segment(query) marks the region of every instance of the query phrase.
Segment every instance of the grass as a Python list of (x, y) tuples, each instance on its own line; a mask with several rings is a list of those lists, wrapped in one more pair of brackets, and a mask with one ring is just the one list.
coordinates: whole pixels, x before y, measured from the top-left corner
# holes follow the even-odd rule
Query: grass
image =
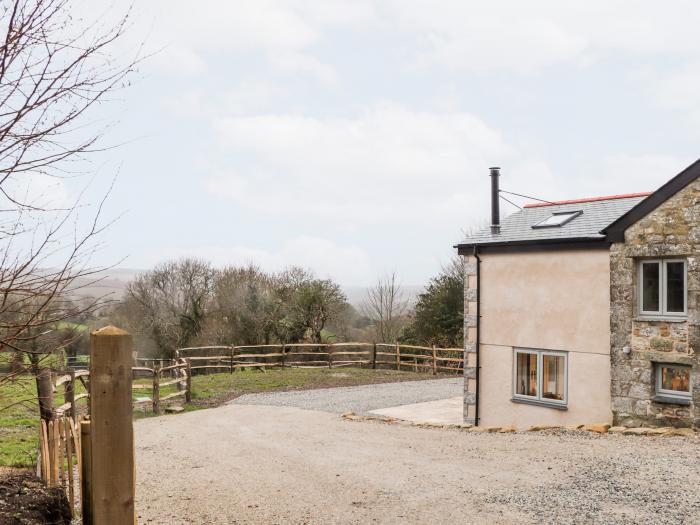
[[(193, 376), (192, 404), (184, 407), (186, 411), (213, 407), (244, 394), (263, 392), (297, 390), (429, 379), (435, 377), (429, 374), (388, 370), (377, 370), (354, 368), (340, 368), (336, 369), (316, 368), (302, 369), (301, 368), (265, 371), (250, 370)], [(0, 387), (0, 466), (19, 467), (33, 466), (36, 462), (38, 438), (38, 409), (34, 378), (27, 376), (22, 376), (13, 381), (2, 383)], [(152, 416), (150, 404), (145, 404), (145, 408), (134, 409), (134, 419)], [(136, 390), (132, 398), (151, 397), (151, 392), (147, 390)], [(176, 391), (175, 384), (160, 389), (161, 397)], [(59, 406), (64, 403), (62, 393), (57, 393), (54, 406)], [(134, 383), (151, 384), (151, 379), (136, 379)], [(175, 398), (178, 404), (184, 402), (183, 398)], [(76, 393), (84, 392), (81, 384)]]
[(434, 377), (428, 374), (388, 370), (378, 370), (355, 368), (328, 369), (324, 368), (293, 368), (283, 370), (277, 369), (264, 372), (248, 370), (230, 373), (194, 376), (193, 381), (193, 405), (203, 408), (214, 406), (244, 394), (275, 391), (284, 391), (349, 386), (368, 384), (430, 379)]

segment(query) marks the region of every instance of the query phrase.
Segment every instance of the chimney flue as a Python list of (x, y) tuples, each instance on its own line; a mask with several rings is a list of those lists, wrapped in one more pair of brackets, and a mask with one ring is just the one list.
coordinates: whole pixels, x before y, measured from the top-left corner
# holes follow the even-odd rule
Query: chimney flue
[(491, 234), (500, 234), (500, 191), (499, 187), (500, 167), (490, 167), (491, 187)]

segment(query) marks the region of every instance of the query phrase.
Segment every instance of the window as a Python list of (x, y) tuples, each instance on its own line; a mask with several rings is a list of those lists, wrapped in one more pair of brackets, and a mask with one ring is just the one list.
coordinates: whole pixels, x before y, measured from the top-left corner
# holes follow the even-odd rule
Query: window
[(639, 264), (639, 296), (640, 314), (645, 315), (676, 316), (684, 316), (686, 312), (686, 261), (677, 259), (669, 260), (642, 260)]
[(691, 396), (691, 385), (690, 374), (691, 368), (687, 366), (664, 364), (660, 363), (656, 365), (656, 392), (658, 396), (669, 398), (675, 398), (681, 400), (690, 400)]
[(567, 358), (566, 353), (536, 350), (516, 349), (514, 363), (514, 400), (529, 401), (558, 405), (565, 405), (567, 401)]
[(583, 213), (581, 210), (577, 211), (556, 212), (551, 215), (545, 219), (536, 224), (531, 227), (533, 228), (538, 228), (559, 227), (569, 222)]

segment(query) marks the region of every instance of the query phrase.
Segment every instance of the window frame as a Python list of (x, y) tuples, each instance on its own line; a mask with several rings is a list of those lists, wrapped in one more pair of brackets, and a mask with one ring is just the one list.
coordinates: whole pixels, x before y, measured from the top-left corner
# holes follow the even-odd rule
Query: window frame
[[(562, 211), (554, 212), (550, 215), (543, 219), (537, 223), (530, 227), (534, 229), (549, 228), (554, 228), (561, 227), (567, 224), (584, 213), (580, 210), (574, 210), (572, 211)], [(568, 216), (559, 223), (551, 224), (544, 224), (553, 217), (557, 216)]]
[[(655, 374), (656, 379), (655, 386), (655, 392), (657, 396), (668, 398), (683, 400), (691, 400), (692, 398), (693, 387), (692, 382), (692, 367), (690, 366), (672, 363), (657, 363), (654, 364), (656, 369)], [(687, 393), (682, 391), (662, 389), (662, 368), (672, 368), (688, 370), (689, 374), (689, 390)]]
[[(657, 258), (653, 259), (639, 259), (637, 266), (637, 289), (638, 311), (641, 316), (675, 318), (682, 318), (687, 317), (687, 304), (688, 300), (687, 277), (687, 260), (682, 258)], [(669, 312), (667, 303), (668, 293), (667, 267), (668, 263), (683, 263), (683, 312)], [(644, 310), (643, 265), (653, 263), (659, 265), (659, 310), (653, 311)]]
[[(512, 397), (513, 400), (533, 403), (539, 405), (548, 405), (559, 408), (568, 407), (568, 352), (515, 347), (513, 351)], [(562, 357), (564, 359), (563, 388), (564, 397), (562, 401), (543, 397), (543, 368), (544, 356)], [(517, 393), (518, 354), (525, 354), (536, 355), (537, 373), (537, 395), (533, 396)]]

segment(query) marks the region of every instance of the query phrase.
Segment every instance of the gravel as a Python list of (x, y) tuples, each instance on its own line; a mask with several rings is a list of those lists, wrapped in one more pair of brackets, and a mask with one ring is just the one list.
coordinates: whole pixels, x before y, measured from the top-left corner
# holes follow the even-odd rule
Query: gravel
[(310, 390), (290, 392), (276, 392), (244, 395), (236, 399), (232, 403), (247, 405), (286, 406), (335, 413), (354, 412), (361, 415), (373, 410), (408, 404), (451, 398), (462, 395), (464, 381), (461, 377), (448, 379), (402, 382)]
[(700, 523), (700, 441), (696, 438), (646, 437), (551, 431), (535, 433), (495, 434), (349, 421), (331, 413), (281, 406), (230, 405), (208, 410), (140, 420), (135, 423), (137, 454), (137, 508), (139, 523), (198, 524), (251, 524), (489, 523), (577, 524), (581, 523), (668, 524)]

